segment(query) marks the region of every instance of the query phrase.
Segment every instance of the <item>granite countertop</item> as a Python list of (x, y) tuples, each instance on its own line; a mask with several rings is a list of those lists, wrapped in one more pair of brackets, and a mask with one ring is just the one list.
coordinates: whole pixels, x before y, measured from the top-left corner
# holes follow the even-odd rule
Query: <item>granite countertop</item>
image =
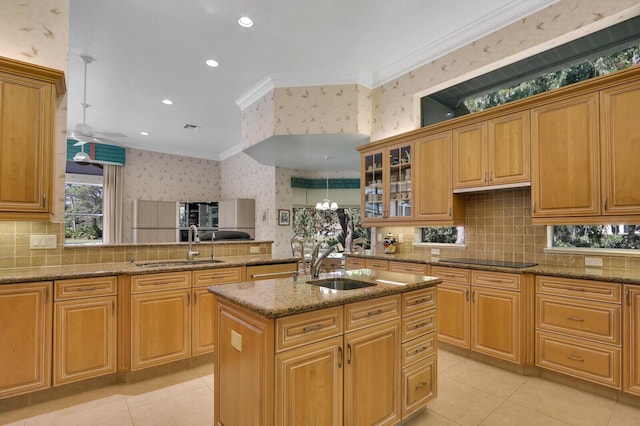
[(621, 269), (590, 267), (583, 267), (561, 266), (540, 264), (533, 266), (522, 268), (515, 268), (499, 266), (483, 265), (471, 263), (457, 263), (449, 262), (445, 259), (425, 258), (425, 255), (408, 254), (360, 253), (345, 253), (345, 255), (362, 258), (370, 258), (384, 260), (400, 261), (460, 268), (500, 272), (527, 274), (544, 275), (578, 279), (598, 280), (612, 282), (631, 284), (640, 284), (640, 270), (630, 269)]
[(311, 280), (309, 276), (300, 276), (296, 282), (291, 278), (208, 286), (209, 291), (220, 297), (267, 318), (275, 318), (380, 297), (433, 286), (441, 282), (440, 278), (365, 269), (354, 270), (320, 274), (320, 279), (335, 278), (351, 278), (356, 280), (369, 282), (377, 285), (353, 290), (334, 290), (306, 283)]
[[(132, 263), (128, 262), (103, 263), (21, 268), (10, 268), (0, 269), (0, 284), (41, 281), (99, 276), (118, 275), (135, 275), (164, 272), (171, 272), (202, 269), (208, 269), (281, 263), (298, 262), (298, 257), (287, 257), (277, 258), (270, 255), (247, 255), (240, 256), (216, 257), (223, 262), (211, 263), (203, 259), (188, 263), (172, 265), (166, 265), (173, 261), (181, 262), (185, 259), (172, 259)], [(145, 263), (144, 267), (138, 266)], [(156, 263), (158, 265), (150, 265)]]

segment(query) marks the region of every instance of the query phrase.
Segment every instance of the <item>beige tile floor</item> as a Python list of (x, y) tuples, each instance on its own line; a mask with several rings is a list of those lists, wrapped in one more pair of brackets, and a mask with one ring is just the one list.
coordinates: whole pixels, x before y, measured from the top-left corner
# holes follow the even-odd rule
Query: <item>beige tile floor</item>
[[(520, 426), (539, 425), (550, 426), (573, 425), (587, 426), (592, 425), (613, 426), (640, 425), (640, 409), (540, 378), (515, 374), (442, 350), (439, 352), (438, 397), (428, 408), (407, 422), (405, 426), (432, 425), (515, 425)], [(129, 385), (116, 385), (0, 414), (0, 424), (16, 426), (64, 425), (119, 426), (166, 426), (212, 425), (213, 378), (211, 364), (194, 369)]]

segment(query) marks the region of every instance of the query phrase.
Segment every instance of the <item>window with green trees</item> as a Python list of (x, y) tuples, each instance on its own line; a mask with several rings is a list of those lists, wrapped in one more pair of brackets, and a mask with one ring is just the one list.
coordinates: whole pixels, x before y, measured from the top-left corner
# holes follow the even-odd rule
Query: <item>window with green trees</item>
[(103, 189), (102, 185), (81, 183), (67, 183), (65, 186), (65, 244), (77, 244), (98, 243), (102, 243), (103, 221)]

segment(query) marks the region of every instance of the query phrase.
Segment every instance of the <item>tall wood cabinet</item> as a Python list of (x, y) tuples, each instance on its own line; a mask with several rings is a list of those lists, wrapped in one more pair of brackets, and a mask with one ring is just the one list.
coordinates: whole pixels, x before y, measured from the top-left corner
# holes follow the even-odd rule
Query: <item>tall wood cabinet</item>
[(628, 392), (638, 395), (640, 395), (640, 286), (624, 285), (624, 292), (625, 301), (624, 310), (624, 339), (625, 343), (624, 362), (624, 372), (623, 389)]
[(55, 127), (56, 99), (65, 93), (64, 73), (59, 71), (0, 57), (0, 220), (51, 220), (53, 205), (53, 187), (52, 182)]
[(47, 282), (0, 285), (0, 349), (0, 366), (0, 398), (29, 392), (46, 388), (51, 385), (52, 305), (52, 282)]

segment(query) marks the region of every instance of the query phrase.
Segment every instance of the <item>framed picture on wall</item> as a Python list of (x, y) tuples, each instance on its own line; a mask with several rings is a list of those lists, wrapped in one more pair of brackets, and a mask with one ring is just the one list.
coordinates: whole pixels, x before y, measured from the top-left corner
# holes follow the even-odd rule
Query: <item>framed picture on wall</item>
[(290, 224), (290, 210), (286, 209), (278, 209), (278, 225), (289, 226)]

